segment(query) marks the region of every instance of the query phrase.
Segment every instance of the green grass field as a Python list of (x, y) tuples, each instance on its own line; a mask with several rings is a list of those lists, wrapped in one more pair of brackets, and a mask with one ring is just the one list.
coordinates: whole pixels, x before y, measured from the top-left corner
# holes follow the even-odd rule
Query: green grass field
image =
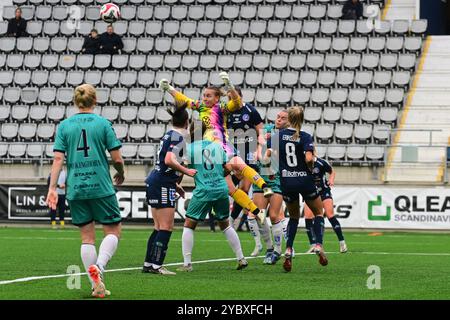
[[(136, 268), (132, 270), (122, 270), (105, 274), (105, 282), (112, 294), (108, 299), (267, 299), (275, 300), (280, 299), (450, 299), (450, 236), (446, 234), (418, 233), (384, 233), (376, 237), (367, 233), (345, 232), (349, 252), (345, 254), (338, 253), (338, 245), (335, 235), (330, 229), (326, 231), (325, 248), (328, 253), (329, 263), (327, 267), (319, 266), (316, 255), (297, 255), (293, 261), (292, 273), (285, 273), (282, 268), (282, 260), (275, 266), (262, 265), (262, 258), (250, 259), (248, 269), (236, 271), (236, 260), (206, 262), (194, 264), (194, 271), (190, 273), (179, 273), (175, 276), (164, 276), (141, 273), (140, 268), (144, 258), (147, 238), (150, 230), (124, 229), (118, 251), (107, 268), (112, 269)], [(87, 276), (82, 276), (81, 289), (68, 290), (66, 277), (43, 279), (5, 284), (5, 280), (65, 274), (69, 265), (82, 265), (79, 254), (80, 243), (78, 230), (70, 228), (65, 230), (53, 230), (41, 228), (0, 228), (0, 299), (90, 299)], [(221, 232), (212, 233), (205, 230), (198, 230), (195, 235), (193, 261), (233, 258), (233, 254)], [(165, 263), (182, 263), (181, 246), (181, 230), (177, 228), (172, 237)], [(372, 264), (381, 268), (381, 290), (368, 290), (367, 285), (368, 275), (367, 270)], [(248, 232), (239, 233), (246, 257), (252, 250), (255, 243)], [(299, 229), (295, 245), (297, 253), (307, 251), (305, 231)], [(177, 265), (167, 267), (174, 271)]]

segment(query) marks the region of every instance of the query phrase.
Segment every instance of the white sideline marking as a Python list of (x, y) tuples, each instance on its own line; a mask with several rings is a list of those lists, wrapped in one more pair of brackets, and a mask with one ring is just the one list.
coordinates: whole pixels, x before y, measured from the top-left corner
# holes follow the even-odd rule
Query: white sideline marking
[[(26, 282), (36, 280), (56, 278), (61, 278), (70, 276), (74, 276), (87, 275), (87, 273), (75, 273), (71, 274), (50, 275), (46, 276), (36, 276), (16, 279), (12, 280), (0, 281), (0, 285), (15, 283), (20, 282)], [(236, 260), (235, 256), (234, 258), (225, 258), (206, 260), (197, 261), (193, 261), (192, 264), (208, 263), (212, 262), (216, 262), (229, 261)], [(141, 267), (135, 267), (115, 269), (105, 270), (105, 272), (114, 272), (129, 271), (142, 269), (142, 265)], [(178, 262), (176, 263), (169, 263), (163, 266), (173, 266), (182, 265), (184, 262)], [(246, 257), (246, 259), (251, 259), (260, 258), (266, 256), (259, 256), (255, 257)]]
[[(42, 276), (37, 276), (22, 278), (11, 280), (0, 281), (0, 285), (23, 282), (27, 282), (35, 280), (49, 279), (56, 278), (61, 278), (71, 276), (77, 276), (86, 275), (86, 273), (79, 273), (75, 274), (65, 274)], [(346, 255), (351, 254), (379, 255), (399, 255), (422, 256), (450, 256), (450, 253), (413, 253), (391, 252), (347, 252)], [(193, 261), (192, 264), (196, 264), (216, 262), (230, 261), (237, 260), (234, 256), (233, 258), (223, 258), (197, 261)], [(117, 272), (138, 270), (142, 269), (142, 265), (141, 267), (135, 267), (115, 269), (105, 270), (105, 272)], [(163, 266), (175, 266), (182, 265), (184, 262), (178, 262), (176, 263), (169, 263)], [(255, 257), (246, 257), (246, 259), (250, 259), (261, 258), (266, 257), (263, 255)], [(296, 256), (301, 255), (314, 255), (307, 253), (295, 253)], [(328, 254), (340, 254), (340, 252), (325, 252)]]

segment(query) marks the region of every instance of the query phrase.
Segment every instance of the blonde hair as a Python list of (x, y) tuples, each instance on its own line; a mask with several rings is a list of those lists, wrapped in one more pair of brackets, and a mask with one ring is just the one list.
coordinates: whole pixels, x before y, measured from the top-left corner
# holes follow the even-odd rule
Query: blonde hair
[(208, 90), (213, 90), (215, 95), (220, 98), (221, 97), (225, 96), (226, 94), (222, 88), (215, 86), (211, 86), (206, 88)]
[(299, 138), (302, 125), (304, 118), (304, 111), (303, 107), (299, 106), (293, 106), (288, 109), (288, 119), (290, 126), (294, 128), (297, 132), (292, 136), (295, 140)]
[(76, 106), (81, 109), (86, 109), (94, 107), (94, 106), (96, 102), (96, 91), (94, 87), (92, 85), (88, 84), (82, 84), (75, 88), (73, 100)]

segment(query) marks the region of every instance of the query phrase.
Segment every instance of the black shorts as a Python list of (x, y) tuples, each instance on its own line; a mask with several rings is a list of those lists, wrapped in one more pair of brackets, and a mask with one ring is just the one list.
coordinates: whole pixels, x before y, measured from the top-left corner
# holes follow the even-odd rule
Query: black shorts
[(163, 185), (156, 183), (151, 183), (146, 185), (146, 199), (148, 205), (154, 208), (175, 208), (176, 200), (176, 184), (169, 184)]
[(333, 199), (332, 196), (331, 191), (329, 190), (323, 190), (320, 192), (321, 200), (323, 201), (329, 199)]
[(289, 189), (282, 188), (283, 196), (284, 201), (287, 203), (292, 203), (296, 201), (298, 202), (299, 200), (299, 194), (301, 194), (303, 199), (306, 200), (312, 200), (316, 199), (319, 195), (317, 188), (314, 184), (305, 184), (303, 185), (289, 188)]

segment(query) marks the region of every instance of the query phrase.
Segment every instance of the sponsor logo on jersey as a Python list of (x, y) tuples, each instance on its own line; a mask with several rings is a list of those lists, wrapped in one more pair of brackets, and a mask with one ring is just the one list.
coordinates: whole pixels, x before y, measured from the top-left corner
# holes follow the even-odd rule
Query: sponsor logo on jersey
[(283, 171), (282, 169), (282, 177), (286, 178), (291, 177), (304, 177), (308, 176), (307, 172), (305, 171), (289, 171), (284, 169)]

